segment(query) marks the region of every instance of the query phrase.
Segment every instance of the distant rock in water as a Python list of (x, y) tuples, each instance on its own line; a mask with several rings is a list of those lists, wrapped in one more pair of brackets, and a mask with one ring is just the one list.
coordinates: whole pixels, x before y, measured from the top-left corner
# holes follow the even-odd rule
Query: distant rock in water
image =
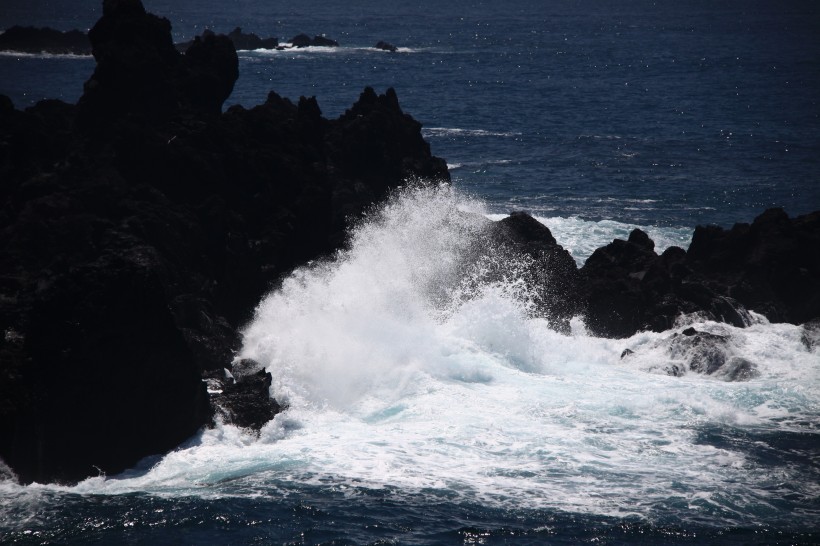
[(377, 49), (386, 51), (395, 52), (399, 49), (395, 46), (387, 42), (381, 41), (379, 41), (374, 47)]
[(56, 54), (91, 55), (91, 43), (86, 33), (78, 30), (72, 30), (64, 32), (47, 27), (43, 28), (12, 26), (0, 35), (0, 51), (10, 51), (35, 54), (41, 53)]
[[(240, 27), (236, 27), (226, 35), (231, 41), (237, 51), (242, 50), (271, 49), (275, 49), (279, 46), (278, 38), (274, 37), (265, 38), (261, 38), (254, 33), (244, 33)], [(195, 42), (193, 40), (185, 42), (177, 43), (176, 47), (180, 52), (184, 52)]]
[(317, 35), (312, 38), (305, 34), (300, 34), (293, 37), (290, 41), (293, 47), (300, 48), (315, 46), (324, 47), (338, 47), (339, 43), (332, 39)]
[(237, 105), (221, 112), (238, 74), (238, 58), (230, 38), (207, 32), (181, 54), (173, 45), (169, 21), (146, 12), (139, 0), (104, 0), (102, 17), (89, 34), (97, 64), (77, 105), (45, 100), (21, 112), (4, 96), (0, 101), (0, 332), (0, 456), (23, 482), (75, 482), (92, 475), (119, 473), (146, 456), (169, 451), (213, 421), (217, 406), (237, 425), (257, 429), (280, 409), (268, 393), (271, 377), (263, 371), (234, 370), (235, 383), (226, 384), (212, 401), (204, 381), (228, 368), (239, 345), (239, 332), (266, 291), (295, 267), (338, 250), (344, 243), (347, 223), (410, 178), (449, 179), (445, 162), (432, 156), (416, 121), (403, 112), (392, 89), (381, 95), (368, 87), (351, 109), (335, 121), (324, 118), (314, 97), (293, 102), (272, 92), (265, 103), (249, 110)]

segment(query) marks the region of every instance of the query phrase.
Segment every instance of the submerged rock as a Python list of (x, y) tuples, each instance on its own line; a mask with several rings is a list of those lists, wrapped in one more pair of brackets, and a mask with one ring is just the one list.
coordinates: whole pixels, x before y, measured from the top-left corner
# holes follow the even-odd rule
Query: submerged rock
[(820, 346), (820, 318), (804, 323), (801, 327), (801, 341), (808, 351), (813, 352)]
[(312, 38), (305, 34), (300, 34), (293, 37), (290, 41), (291, 45), (297, 48), (312, 47), (338, 47), (339, 43), (332, 39), (319, 35), (317, 35)]
[(377, 49), (391, 52), (395, 52), (399, 49), (397, 47), (387, 42), (383, 41), (380, 41), (374, 46), (376, 50)]
[[(728, 336), (699, 331), (691, 327), (674, 334), (663, 342), (672, 360), (683, 361), (685, 370), (711, 376), (728, 381), (740, 381), (750, 379), (758, 375), (757, 365), (750, 361), (732, 354)], [(681, 375), (684, 370), (676, 366), (672, 375)]]

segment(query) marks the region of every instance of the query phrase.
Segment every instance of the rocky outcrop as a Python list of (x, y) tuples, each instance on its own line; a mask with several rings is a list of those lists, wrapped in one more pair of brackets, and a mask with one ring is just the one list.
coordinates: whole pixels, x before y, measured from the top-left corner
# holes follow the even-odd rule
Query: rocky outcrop
[(86, 33), (78, 30), (72, 30), (64, 32), (47, 27), (41, 28), (16, 26), (12, 26), (0, 34), (0, 51), (9, 51), (34, 54), (44, 53), (55, 54), (91, 55), (91, 44)]
[(410, 177), (448, 178), (445, 162), (432, 156), (416, 121), (402, 111), (392, 89), (381, 96), (368, 88), (346, 114), (335, 120), (324, 119), (315, 99), (287, 100), (272, 92), (265, 103), (250, 109), (235, 106), (221, 113), (237, 75), (237, 55), (228, 37), (206, 34), (181, 54), (172, 44), (169, 21), (147, 13), (138, 0), (105, 0), (103, 16), (90, 33), (97, 65), (77, 106), (49, 100), (19, 112), (6, 97), (0, 98), (0, 393), (0, 456), (24, 482), (72, 482), (94, 474), (120, 472), (145, 456), (169, 451), (215, 417), (255, 429), (279, 410), (267, 393), (271, 378), (264, 373), (234, 373), (236, 383), (226, 383), (215, 404), (202, 381), (229, 368), (239, 342), (238, 329), (245, 324), (262, 295), (295, 266), (335, 251), (343, 244), (347, 222)]
[(578, 314), (583, 317), (589, 331), (594, 335), (617, 338), (628, 337), (642, 330), (665, 331), (673, 328), (681, 315), (690, 315), (742, 327), (751, 324), (750, 310), (763, 315), (771, 321), (801, 323), (820, 317), (820, 255), (811, 249), (820, 248), (820, 211), (791, 219), (780, 209), (772, 209), (757, 217), (752, 224), (738, 224), (728, 231), (718, 227), (697, 227), (689, 251), (674, 246), (657, 255), (653, 241), (640, 229), (633, 230), (626, 241), (618, 239), (594, 252), (580, 269), (553, 237), (549, 230), (525, 213), (514, 213), (490, 229), (490, 239), (497, 242), (496, 251), (506, 255), (507, 269), (523, 257), (526, 263), (523, 276), (530, 290), (537, 314), (551, 318), (556, 329), (565, 330), (568, 318)]

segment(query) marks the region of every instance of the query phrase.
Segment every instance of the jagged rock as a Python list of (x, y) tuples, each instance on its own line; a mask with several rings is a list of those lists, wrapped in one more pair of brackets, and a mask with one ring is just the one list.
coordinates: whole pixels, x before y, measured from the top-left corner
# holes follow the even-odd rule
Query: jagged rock
[[(21, 112), (0, 96), (0, 333), (0, 455), (23, 481), (74, 481), (103, 472), (113, 475), (151, 454), (167, 451), (212, 421), (213, 411), (203, 378), (223, 373), (239, 343), (238, 329), (247, 322), (260, 298), (284, 275), (300, 264), (334, 252), (343, 244), (347, 221), (411, 177), (430, 176), (448, 180), (445, 162), (432, 156), (416, 121), (402, 112), (393, 89), (380, 96), (368, 88), (347, 114), (334, 121), (323, 118), (315, 98), (301, 98), (297, 105), (272, 93), (264, 105), (219, 111), (236, 78), (236, 54), (229, 38), (206, 33), (182, 55), (173, 47), (168, 21), (147, 13), (138, 0), (105, 0), (103, 16), (90, 33), (97, 65), (78, 107), (50, 100)], [(233, 420), (242, 426), (258, 427), (277, 410), (265, 388), (271, 379), (244, 372), (241, 365), (232, 372), (240, 381), (226, 390), (237, 394)]]
[(380, 41), (374, 46), (376, 50), (377, 49), (391, 52), (395, 52), (399, 49), (397, 47), (387, 42), (383, 41)]
[(624, 358), (634, 354), (634, 351), (628, 348), (623, 350), (620, 356), (620, 359), (624, 359)]
[(58, 54), (91, 55), (91, 44), (86, 33), (78, 30), (72, 30), (64, 32), (46, 27), (42, 28), (13, 26), (0, 33), (0, 51), (11, 51), (36, 54), (41, 53)]

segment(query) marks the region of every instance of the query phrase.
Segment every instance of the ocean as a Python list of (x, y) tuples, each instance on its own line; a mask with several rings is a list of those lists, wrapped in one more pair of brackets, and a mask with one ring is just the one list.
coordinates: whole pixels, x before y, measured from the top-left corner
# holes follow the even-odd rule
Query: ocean
[[(541, 544), (818, 543), (820, 514), (820, 354), (802, 342), (800, 326), (770, 323), (760, 316), (745, 330), (684, 316), (679, 324), (727, 336), (729, 353), (757, 364), (758, 375), (746, 381), (727, 381), (693, 372), (670, 377), (668, 368), (686, 359), (663, 343), (672, 333), (640, 333), (626, 340), (590, 337), (578, 318), (566, 336), (529, 314), (528, 294), (514, 275), (479, 287), (459, 265), (475, 228), (465, 210), (497, 220), (516, 210), (530, 211), (580, 263), (596, 248), (641, 226), (663, 248), (687, 245), (695, 225), (748, 222), (769, 207), (783, 207), (792, 216), (820, 209), (820, 6), (810, 1), (622, 1), (398, 2), (394, 0), (270, 2), (255, 0), (181, 2), (143, 0), (147, 10), (169, 18), (179, 42), (210, 28), (225, 33), (237, 26), (264, 37), (324, 34), (340, 42), (340, 48), (239, 52), (240, 77), (227, 104), (259, 105), (271, 89), (286, 97), (316, 96), (325, 117), (339, 116), (366, 86), (396, 89), (402, 109), (420, 121), (433, 153), (446, 159), (453, 179), (450, 186), (405, 189), (350, 229), (350, 248), (331, 261), (299, 269), (261, 301), (238, 356), (255, 358), (273, 373), (272, 395), (289, 406), (256, 436), (226, 424), (201, 432), (169, 455), (153, 457), (121, 475), (95, 477), (70, 487), (0, 481), (0, 543), (22, 544)], [(46, 97), (75, 102), (95, 64), (91, 57), (0, 54), (0, 88), (20, 109)], [(88, 29), (101, 14), (100, 1), (3, 0), (0, 29), (16, 24)], [(398, 46), (395, 54), (373, 48), (380, 39)]]

